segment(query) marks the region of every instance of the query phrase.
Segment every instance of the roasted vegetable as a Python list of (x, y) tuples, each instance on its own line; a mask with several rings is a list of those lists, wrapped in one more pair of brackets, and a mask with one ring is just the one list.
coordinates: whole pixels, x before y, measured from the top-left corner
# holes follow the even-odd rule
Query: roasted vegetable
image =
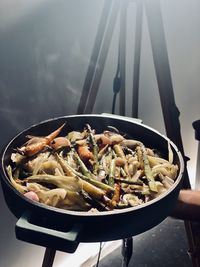
[(24, 145), (11, 155), (11, 163), (7, 168), (8, 177), (13, 187), (25, 196), (33, 201), (37, 201), (55, 207), (64, 209), (84, 211), (105, 210), (109, 210), (139, 205), (157, 197), (165, 192), (173, 185), (178, 173), (178, 166), (173, 163), (173, 152), (169, 143), (168, 148), (168, 157), (162, 159), (156, 151), (152, 148), (146, 147), (140, 140), (128, 139), (120, 134), (115, 128), (112, 133), (112, 127), (100, 133), (96, 133), (87, 123), (85, 127), (82, 131), (72, 131), (63, 136), (59, 136), (64, 125), (45, 137), (39, 137), (29, 136), (29, 141)]

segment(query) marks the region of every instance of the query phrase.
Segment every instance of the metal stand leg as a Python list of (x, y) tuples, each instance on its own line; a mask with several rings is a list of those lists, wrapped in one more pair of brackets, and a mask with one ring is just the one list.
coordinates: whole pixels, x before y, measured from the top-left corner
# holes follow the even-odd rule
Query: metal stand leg
[[(180, 113), (175, 103), (175, 101), (172, 82), (170, 70), (167, 50), (165, 37), (164, 32), (164, 28), (161, 13), (160, 3), (159, 0), (145, 0), (145, 9), (148, 23), (149, 31), (152, 47), (153, 57), (158, 86), (165, 125), (167, 136), (175, 143), (182, 153), (185, 160), (185, 165), (188, 159), (189, 158), (185, 157), (181, 134), (180, 127), (179, 117)], [(189, 178), (187, 168), (185, 168), (184, 179), (184, 188), (190, 188)]]
[[(105, 0), (102, 14), (95, 43), (92, 54), (91, 61), (89, 65), (86, 77), (84, 84), (82, 95), (80, 100), (77, 113), (91, 113), (93, 109), (96, 98), (100, 83), (107, 55), (113, 31), (121, 3), (122, 2), (118, 0), (110, 1)], [(109, 11), (111, 12), (109, 22), (108, 19), (109, 15)], [(105, 20), (108, 21), (108, 23), (105, 23)], [(101, 38), (98, 37), (100, 33)], [(109, 4), (107, 3), (112, 2)]]
[[(183, 146), (181, 135), (179, 117), (179, 111), (176, 106), (174, 97), (168, 57), (167, 52), (166, 43), (164, 33), (164, 29), (161, 14), (161, 10), (159, 0), (145, 0), (145, 5), (148, 24), (152, 47), (154, 63), (158, 85), (165, 124), (167, 135), (177, 146), (181, 151), (185, 161), (185, 166), (187, 162), (188, 158), (185, 156)], [(187, 236), (189, 248), (189, 251), (194, 251), (196, 246), (195, 233), (191, 222), (185, 220), (185, 228)], [(184, 177), (184, 181), (183, 188), (190, 188), (189, 175), (188, 177), (187, 167), (185, 167)], [(199, 259), (193, 255), (191, 257), (192, 263), (194, 267), (199, 267), (200, 265)]]
[(143, 15), (143, 1), (137, 0), (136, 5), (137, 10), (136, 15), (136, 20), (135, 39), (135, 44), (134, 59), (134, 63), (133, 82), (133, 86), (132, 105), (132, 117), (134, 118), (138, 118), (138, 114), (139, 92), (139, 83), (140, 65), (141, 47), (142, 35)]
[(85, 112), (85, 108), (88, 98), (89, 93), (91, 88), (91, 84), (94, 76), (95, 71), (97, 67), (97, 62), (102, 44), (107, 24), (111, 8), (112, 7), (113, 1), (109, 1), (105, 0), (101, 15), (100, 21), (97, 32), (93, 49), (90, 60), (85, 80), (82, 91), (82, 93), (78, 107), (77, 113), (80, 114)]
[(54, 260), (56, 252), (56, 250), (48, 248), (46, 248), (45, 253), (43, 260), (42, 267), (52, 267), (53, 265)]
[(124, 239), (122, 245), (122, 267), (128, 267), (130, 261), (132, 256), (133, 250), (133, 239), (131, 238), (126, 238), (128, 239)]
[(126, 76), (125, 78), (126, 70), (126, 42), (127, 18), (127, 8), (129, 1), (130, 0), (124, 0), (124, 2), (122, 6), (121, 4), (120, 21), (120, 25), (119, 44), (119, 62), (120, 82), (120, 94), (119, 109), (120, 115), (121, 115), (125, 116), (126, 110), (125, 111), (126, 105), (126, 101), (125, 96), (126, 98), (126, 92), (125, 88), (126, 88), (125, 84)]

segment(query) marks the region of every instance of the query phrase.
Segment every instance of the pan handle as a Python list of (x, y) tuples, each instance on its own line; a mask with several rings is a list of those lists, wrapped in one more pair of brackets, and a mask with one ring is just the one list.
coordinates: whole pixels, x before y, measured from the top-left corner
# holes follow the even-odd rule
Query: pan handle
[(15, 230), (16, 238), (20, 240), (28, 242), (33, 244), (42, 246), (62, 251), (69, 253), (74, 253), (79, 244), (78, 239), (78, 237), (81, 231), (82, 227), (82, 225), (76, 224), (72, 226), (70, 230), (66, 232), (52, 229), (37, 225), (31, 222), (31, 213), (27, 211), (19, 218), (15, 226)]

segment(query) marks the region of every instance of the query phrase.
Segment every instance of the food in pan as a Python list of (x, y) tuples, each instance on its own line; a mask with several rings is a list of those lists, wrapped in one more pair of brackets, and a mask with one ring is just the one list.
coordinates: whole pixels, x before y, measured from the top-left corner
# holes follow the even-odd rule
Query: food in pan
[(169, 144), (168, 159), (164, 158), (156, 149), (146, 147), (141, 141), (137, 140), (129, 139), (126, 135), (120, 134), (116, 128), (110, 126), (102, 132), (98, 133), (88, 124), (80, 131), (75, 130), (68, 133), (64, 132), (64, 124), (45, 137), (27, 136), (28, 140), (23, 146), (15, 149), (11, 155), (11, 163), (7, 168), (9, 179), (13, 187), (29, 199), (51, 206), (68, 210), (93, 212), (127, 208), (143, 204), (159, 196), (165, 192), (173, 185), (178, 173), (178, 166), (173, 163), (173, 154)]

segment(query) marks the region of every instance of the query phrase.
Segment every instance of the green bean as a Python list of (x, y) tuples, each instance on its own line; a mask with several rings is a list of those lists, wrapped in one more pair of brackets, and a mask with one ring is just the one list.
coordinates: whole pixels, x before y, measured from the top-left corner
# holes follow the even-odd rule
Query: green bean
[(87, 178), (92, 178), (92, 174), (91, 173), (87, 168), (84, 163), (80, 158), (78, 154), (78, 153), (75, 152), (74, 155), (75, 158), (84, 176), (89, 177)]
[(93, 148), (93, 153), (96, 163), (98, 160), (98, 147), (93, 133), (91, 128), (89, 124), (86, 124), (87, 130), (88, 130), (91, 141)]
[(133, 181), (135, 180), (130, 179), (116, 178), (115, 176), (114, 180), (121, 183), (129, 184), (132, 185), (130, 184), (137, 185), (143, 185), (143, 182), (139, 180)]
[(109, 175), (108, 180), (108, 184), (113, 187), (114, 185), (115, 171), (115, 167), (116, 167), (115, 163), (115, 159), (112, 159), (110, 165)]
[(150, 190), (154, 192), (158, 192), (158, 190), (153, 176), (151, 168), (149, 164), (149, 161), (147, 155), (146, 150), (144, 146), (142, 146), (143, 160), (144, 166), (144, 170), (146, 177), (148, 181), (148, 183)]
[(83, 180), (84, 180), (94, 185), (99, 188), (103, 189), (104, 190), (108, 193), (111, 193), (115, 190), (112, 187), (106, 184), (91, 178), (86, 176), (79, 172), (75, 170), (70, 166), (68, 165), (67, 161), (66, 161), (63, 159), (58, 155), (57, 154), (57, 158), (64, 171), (65, 171), (65, 169), (69, 170), (70, 171), (75, 175)]

